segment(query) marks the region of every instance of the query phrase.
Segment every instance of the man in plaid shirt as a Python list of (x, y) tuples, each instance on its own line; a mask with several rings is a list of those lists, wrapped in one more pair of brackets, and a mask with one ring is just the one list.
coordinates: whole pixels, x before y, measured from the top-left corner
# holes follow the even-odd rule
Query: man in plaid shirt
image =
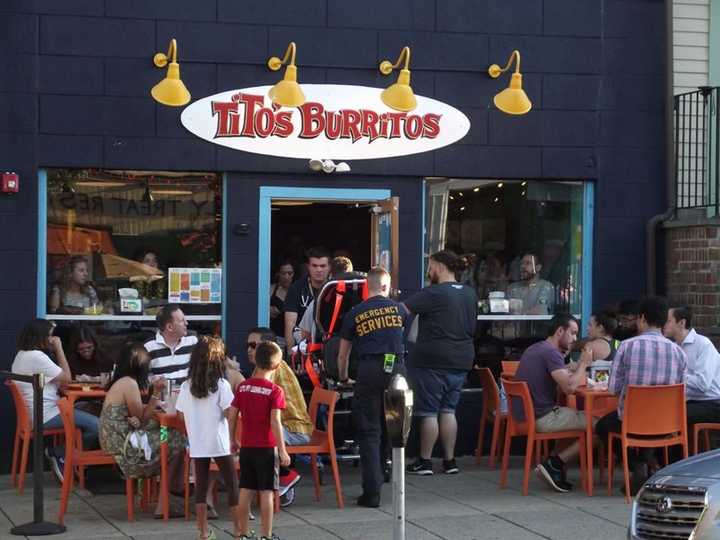
[[(637, 324), (639, 334), (635, 337), (623, 341), (617, 350), (613, 362), (608, 387), (609, 392), (619, 395), (618, 409), (599, 420), (596, 426), (596, 432), (603, 444), (607, 444), (609, 432), (621, 432), (625, 393), (628, 385), (638, 385), (647, 386), (676, 384), (685, 382), (687, 360), (684, 351), (676, 344), (662, 335), (661, 330), (667, 319), (668, 304), (664, 298), (656, 297), (647, 297), (640, 302)], [(642, 459), (638, 460), (631, 455), (631, 465), (633, 470), (632, 491), (640, 487), (658, 465), (652, 451), (643, 449)]]

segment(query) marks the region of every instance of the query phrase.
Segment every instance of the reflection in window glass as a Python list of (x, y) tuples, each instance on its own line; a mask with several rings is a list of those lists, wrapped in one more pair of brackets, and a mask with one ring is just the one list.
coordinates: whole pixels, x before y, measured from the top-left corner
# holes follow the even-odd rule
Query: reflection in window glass
[(481, 303), (481, 311), (486, 314), (499, 313), (523, 315), (551, 315), (558, 312), (581, 313), (582, 201), (583, 187), (582, 183), (564, 182), (478, 180), (450, 180), (445, 183), (447, 194), (447, 218), (445, 224), (445, 247), (468, 256), (472, 263), (470, 268), (460, 279), (476, 289)]
[(48, 171), (47, 207), (47, 307), (50, 314), (90, 315), (153, 315), (170, 298), (181, 305), (187, 315), (220, 315), (222, 189), (220, 176), (209, 173), (191, 173), (57, 169)]

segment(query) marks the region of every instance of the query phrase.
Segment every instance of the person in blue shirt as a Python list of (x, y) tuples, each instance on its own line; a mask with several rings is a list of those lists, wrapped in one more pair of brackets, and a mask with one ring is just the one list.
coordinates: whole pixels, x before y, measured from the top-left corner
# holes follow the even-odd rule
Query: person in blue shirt
[(404, 372), (404, 326), (408, 312), (403, 305), (389, 299), (391, 280), (389, 273), (382, 267), (374, 267), (368, 272), (367, 281), (369, 298), (356, 306), (344, 317), (338, 356), (338, 369), (341, 383), (349, 383), (348, 372), (350, 351), (354, 349), (358, 357), (353, 408), (360, 451), (363, 493), (357, 500), (357, 505), (377, 508), (380, 504), (380, 491), (383, 481), (383, 466), (387, 452), (382, 443), (384, 422), (383, 393), (393, 375)]

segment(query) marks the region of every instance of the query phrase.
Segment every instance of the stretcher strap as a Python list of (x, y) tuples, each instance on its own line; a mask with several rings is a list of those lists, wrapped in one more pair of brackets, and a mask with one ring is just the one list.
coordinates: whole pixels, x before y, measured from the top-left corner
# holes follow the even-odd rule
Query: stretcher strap
[(336, 288), (335, 303), (332, 316), (327, 333), (328, 336), (332, 336), (335, 328), (343, 299), (343, 297), (346, 291), (346, 285), (344, 281), (338, 281)]
[(314, 368), (312, 361), (312, 355), (308, 354), (305, 360), (305, 369), (307, 373), (310, 380), (315, 388), (319, 388), (321, 385), (319, 377), (317, 373)]

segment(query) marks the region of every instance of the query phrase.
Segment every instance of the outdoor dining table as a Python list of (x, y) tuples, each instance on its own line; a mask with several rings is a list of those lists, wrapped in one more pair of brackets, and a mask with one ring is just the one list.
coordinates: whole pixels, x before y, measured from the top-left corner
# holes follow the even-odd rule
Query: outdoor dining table
[(587, 492), (588, 496), (593, 496), (593, 478), (594, 474), (593, 467), (593, 418), (604, 416), (617, 409), (617, 396), (612, 394), (606, 389), (592, 389), (586, 386), (576, 389), (576, 395), (584, 398), (584, 409), (586, 417), (586, 443), (588, 479)]
[(67, 385), (63, 385), (60, 390), (61, 394), (67, 398), (70, 404), (74, 406), (76, 401), (82, 399), (104, 399), (106, 395), (106, 390), (100, 386), (92, 384), (71, 383)]
[(156, 417), (161, 427), (160, 448), (160, 462), (161, 466), (160, 477), (160, 489), (163, 495), (162, 513), (164, 521), (168, 521), (170, 513), (169, 494), (168, 454), (168, 448), (167, 444), (168, 438), (167, 430), (172, 429), (176, 429), (184, 433), (185, 431), (185, 424), (180, 415), (160, 410), (156, 412)]

